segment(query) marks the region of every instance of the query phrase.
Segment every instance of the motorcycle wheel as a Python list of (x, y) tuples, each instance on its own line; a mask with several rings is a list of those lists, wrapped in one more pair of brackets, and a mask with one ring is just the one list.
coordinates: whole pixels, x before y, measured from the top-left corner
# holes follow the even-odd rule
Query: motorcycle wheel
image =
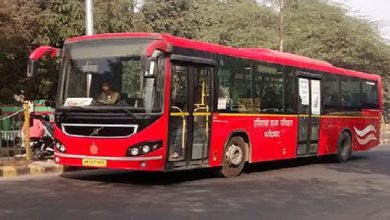
[(33, 160), (42, 160), (43, 158), (42, 154), (41, 153), (39, 148), (37, 147), (38, 148), (33, 148), (32, 150), (33, 156)]

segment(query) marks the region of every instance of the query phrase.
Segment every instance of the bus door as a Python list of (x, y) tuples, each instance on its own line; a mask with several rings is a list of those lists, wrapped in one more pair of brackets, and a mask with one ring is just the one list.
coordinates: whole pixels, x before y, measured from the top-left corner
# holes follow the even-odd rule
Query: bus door
[(210, 134), (210, 123), (212, 107), (211, 83), (212, 75), (214, 71), (214, 67), (210, 66), (186, 62), (173, 62), (172, 67), (171, 96), (171, 101), (169, 129), (169, 165), (173, 167), (194, 166), (208, 163), (208, 158)]
[[(297, 156), (305, 156), (314, 155), (318, 153), (319, 132), (319, 128), (321, 109), (321, 91), (320, 89), (321, 85), (320, 76), (317, 76), (317, 74), (305, 73), (297, 72), (298, 78), (298, 115), (299, 119), (298, 132)], [(311, 77), (305, 76), (307, 75)]]

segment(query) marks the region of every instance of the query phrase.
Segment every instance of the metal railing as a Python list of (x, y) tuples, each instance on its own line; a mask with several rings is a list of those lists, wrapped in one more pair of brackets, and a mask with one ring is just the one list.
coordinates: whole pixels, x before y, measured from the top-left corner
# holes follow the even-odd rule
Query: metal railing
[(2, 115), (0, 118), (0, 163), (4, 162), (8, 162), (16, 160), (18, 158), (23, 158), (19, 156), (26, 152), (25, 151), (22, 140), (22, 134), (21, 130), (23, 126), (24, 122), (23, 110), (21, 109), (9, 115)]

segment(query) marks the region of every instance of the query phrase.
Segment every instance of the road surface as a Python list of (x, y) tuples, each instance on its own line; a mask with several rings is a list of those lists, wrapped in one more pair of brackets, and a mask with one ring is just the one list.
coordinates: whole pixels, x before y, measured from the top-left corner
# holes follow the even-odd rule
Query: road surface
[(170, 173), (145, 173), (101, 170), (95, 171), (82, 171), (58, 175), (24, 176), (0, 180), (0, 219), (160, 219), (221, 219), (225, 220), (256, 219), (355, 219), (390, 219), (390, 145), (384, 145), (370, 151), (354, 153), (351, 161), (341, 164), (330, 163), (325, 160), (311, 159), (304, 159), (257, 164), (247, 167), (245, 173), (236, 178), (227, 179), (215, 177), (211, 170), (200, 170)]

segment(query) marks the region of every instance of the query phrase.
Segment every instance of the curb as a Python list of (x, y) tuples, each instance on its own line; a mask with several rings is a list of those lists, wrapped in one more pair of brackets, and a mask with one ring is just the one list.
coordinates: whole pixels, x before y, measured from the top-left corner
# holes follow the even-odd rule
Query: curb
[(60, 173), (64, 172), (64, 168), (62, 165), (58, 165), (53, 163), (38, 162), (34, 162), (25, 167), (4, 166), (0, 167), (0, 178), (2, 177), (6, 178), (7, 177), (13, 177), (23, 175), (38, 175), (50, 173)]

